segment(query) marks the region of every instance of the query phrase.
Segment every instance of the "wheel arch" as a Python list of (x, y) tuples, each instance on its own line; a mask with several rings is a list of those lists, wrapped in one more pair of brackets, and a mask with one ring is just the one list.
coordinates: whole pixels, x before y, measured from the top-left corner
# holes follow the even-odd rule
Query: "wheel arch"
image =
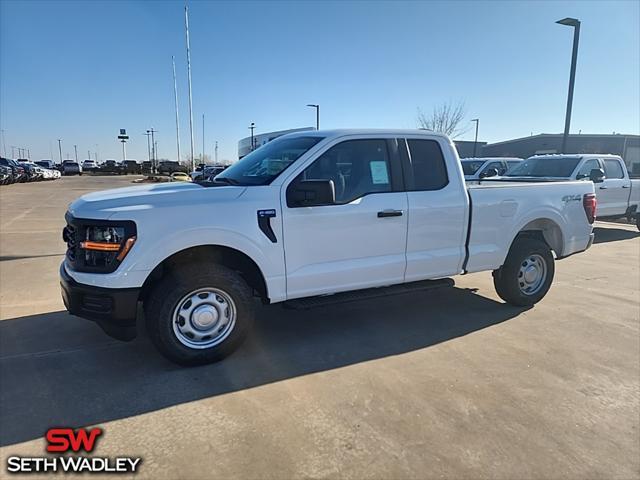
[(535, 238), (545, 242), (556, 255), (558, 257), (562, 257), (564, 246), (564, 237), (562, 229), (557, 222), (549, 218), (538, 218), (528, 222), (522, 226), (513, 238), (509, 247), (510, 248), (517, 239), (523, 236)]
[(155, 284), (163, 277), (186, 263), (199, 263), (203, 265), (210, 263), (216, 263), (239, 272), (248, 284), (264, 302), (269, 303), (269, 293), (264, 274), (256, 262), (247, 254), (237, 249), (222, 245), (208, 244), (188, 247), (174, 253), (162, 260), (148, 275), (141, 289), (140, 300), (144, 301), (152, 290)]

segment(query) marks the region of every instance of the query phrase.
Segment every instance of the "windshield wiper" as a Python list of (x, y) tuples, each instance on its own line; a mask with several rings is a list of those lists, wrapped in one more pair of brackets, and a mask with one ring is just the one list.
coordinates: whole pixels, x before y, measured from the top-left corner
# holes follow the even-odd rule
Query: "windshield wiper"
[(240, 182), (232, 178), (226, 177), (219, 177), (221, 178), (216, 177), (215, 179), (214, 177), (214, 182), (225, 183), (236, 186), (241, 184), (240, 183)]

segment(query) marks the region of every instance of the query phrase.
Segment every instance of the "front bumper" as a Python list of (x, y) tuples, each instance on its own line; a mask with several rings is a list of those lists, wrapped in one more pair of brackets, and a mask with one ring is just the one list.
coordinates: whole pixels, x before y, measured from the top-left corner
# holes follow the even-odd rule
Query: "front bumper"
[(93, 286), (76, 282), (66, 271), (63, 263), (60, 268), (60, 278), (61, 292), (64, 304), (69, 313), (95, 322), (110, 336), (119, 340), (129, 341), (136, 337), (136, 328), (137, 306), (140, 292), (140, 288), (129, 288), (113, 289)]

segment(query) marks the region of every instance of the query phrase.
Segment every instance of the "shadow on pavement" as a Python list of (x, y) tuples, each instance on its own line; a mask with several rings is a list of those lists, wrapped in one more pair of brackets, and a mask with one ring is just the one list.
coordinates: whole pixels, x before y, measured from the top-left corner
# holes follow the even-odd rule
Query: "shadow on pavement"
[(512, 319), (524, 310), (481, 297), (466, 289), (447, 288), (300, 311), (287, 310), (277, 305), (261, 308), (252, 336), (238, 351), (220, 363), (194, 368), (180, 368), (163, 359), (145, 337), (130, 343), (114, 342), (90, 322), (59, 312), (0, 321), (0, 380), (0, 445), (4, 446), (41, 437), (50, 426), (78, 427), (120, 419), (204, 398), (250, 388), (286, 379), (422, 349)]
[(594, 243), (596, 244), (616, 241), (627, 240), (640, 237), (640, 232), (626, 229), (616, 228), (609, 228), (595, 227), (593, 231), (595, 235)]
[(48, 257), (61, 257), (65, 255), (63, 251), (62, 253), (51, 254), (35, 255), (18, 255), (0, 256), (0, 262), (7, 261), (25, 259), (39, 258)]

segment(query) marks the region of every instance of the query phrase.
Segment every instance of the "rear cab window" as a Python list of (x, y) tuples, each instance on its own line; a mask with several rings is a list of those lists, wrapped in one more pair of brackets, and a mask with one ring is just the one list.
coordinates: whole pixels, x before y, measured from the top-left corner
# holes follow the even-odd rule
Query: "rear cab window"
[(420, 191), (439, 190), (445, 187), (449, 182), (446, 164), (440, 145), (436, 140), (426, 139), (418, 139), (410, 138), (405, 141), (408, 148), (408, 152), (411, 171), (409, 177), (414, 179), (407, 182), (407, 190), (414, 191)]
[(604, 159), (603, 161), (604, 165), (604, 169), (606, 178), (611, 179), (625, 179), (624, 171), (620, 162), (616, 159)]

